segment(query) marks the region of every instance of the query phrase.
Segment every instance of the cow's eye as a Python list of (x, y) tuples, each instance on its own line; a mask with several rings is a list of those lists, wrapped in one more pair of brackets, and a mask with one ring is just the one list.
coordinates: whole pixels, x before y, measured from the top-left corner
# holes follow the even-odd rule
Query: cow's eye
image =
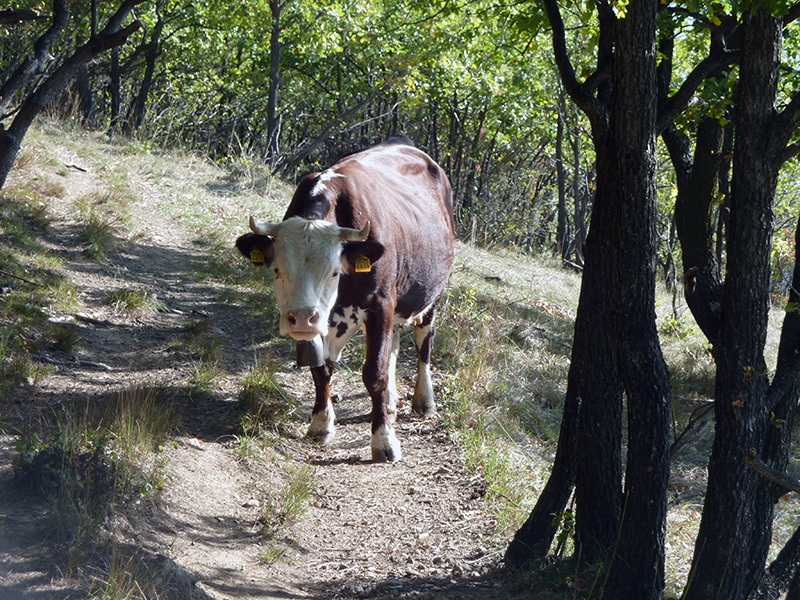
[(331, 276), (332, 279), (334, 279), (338, 277), (340, 273), (339, 271), (334, 271)]
[(272, 269), (274, 270), (275, 277), (280, 277), (281, 273), (280, 269), (276, 267), (276, 268)]

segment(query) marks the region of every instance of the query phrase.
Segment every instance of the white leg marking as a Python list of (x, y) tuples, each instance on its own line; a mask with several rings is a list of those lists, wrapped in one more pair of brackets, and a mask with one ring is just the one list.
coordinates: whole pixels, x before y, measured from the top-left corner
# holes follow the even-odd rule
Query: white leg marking
[(396, 437), (393, 426), (388, 425), (382, 425), (372, 436), (371, 446), (372, 452), (372, 459), (376, 462), (395, 462), (401, 460), (402, 456), (400, 445)]
[(321, 411), (313, 416), (306, 435), (310, 438), (323, 445), (330, 443), (333, 439), (335, 434), (335, 413), (332, 405), (329, 399), (326, 409)]
[(396, 324), (393, 329), (392, 338), (392, 346), (389, 359), (388, 372), (387, 403), (387, 412), (391, 423), (394, 423), (397, 417), (397, 407), (399, 396), (396, 385), (396, 367), (400, 343), (400, 335), (399, 328)]
[[(427, 416), (434, 416), (436, 413), (431, 375), (430, 364), (418, 359), (417, 376), (412, 407), (415, 412), (423, 414)], [(431, 330), (430, 326), (422, 328), (415, 328), (415, 342), (418, 352)]]

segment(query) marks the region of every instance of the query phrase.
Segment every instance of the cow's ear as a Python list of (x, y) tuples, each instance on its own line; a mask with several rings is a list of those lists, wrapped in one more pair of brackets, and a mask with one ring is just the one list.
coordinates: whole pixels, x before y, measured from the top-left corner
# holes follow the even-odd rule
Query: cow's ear
[(349, 273), (369, 273), (372, 269), (372, 265), (376, 262), (383, 256), (385, 249), (383, 245), (373, 240), (368, 241), (347, 243), (343, 245), (342, 260), (344, 269)]
[(248, 233), (239, 237), (236, 241), (236, 247), (243, 256), (249, 259), (254, 266), (269, 266), (272, 262), (274, 258), (274, 239), (268, 236), (252, 233)]

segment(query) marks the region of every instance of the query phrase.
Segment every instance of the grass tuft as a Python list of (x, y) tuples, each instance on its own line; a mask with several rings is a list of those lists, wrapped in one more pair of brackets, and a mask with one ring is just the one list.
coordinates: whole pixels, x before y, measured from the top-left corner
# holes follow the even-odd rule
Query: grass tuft
[(273, 536), (282, 529), (289, 526), (299, 520), (305, 513), (308, 507), (308, 499), (315, 489), (314, 471), (312, 467), (308, 465), (287, 467), (286, 472), (288, 478), (279, 492), (273, 496), (270, 496), (262, 507), (259, 521), (261, 533), (268, 536)]
[(20, 484), (41, 492), (51, 505), (54, 534), (67, 542), (64, 556), (65, 572), (71, 573), (82, 564), (96, 543), (101, 525), (113, 507), (154, 497), (166, 482), (165, 463), (161, 450), (165, 440), (174, 430), (178, 421), (178, 415), (167, 395), (159, 389), (132, 388), (121, 393), (104, 413), (96, 414), (88, 404), (70, 409), (63, 406), (49, 418), (42, 414), (39, 424), (29, 426), (20, 433), (13, 462), (15, 478)]
[(108, 301), (117, 313), (127, 314), (141, 318), (152, 315), (157, 312), (162, 305), (155, 296), (145, 291), (137, 289), (120, 289), (110, 293), (108, 297)]

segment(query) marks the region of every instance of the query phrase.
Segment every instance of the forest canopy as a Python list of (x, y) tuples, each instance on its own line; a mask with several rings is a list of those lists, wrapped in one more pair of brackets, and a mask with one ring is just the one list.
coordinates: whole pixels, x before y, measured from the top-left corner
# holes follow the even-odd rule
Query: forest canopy
[[(566, 97), (555, 67), (547, 21), (540, 5), (488, 1), (469, 2), (405, 0), (315, 3), (304, 0), (196, 3), (161, 0), (132, 3), (132, 18), (141, 26), (122, 44), (93, 58), (48, 110), (78, 118), (93, 127), (137, 136), (149, 145), (190, 147), (218, 162), (245, 161), (265, 165), (289, 180), (332, 163), (339, 155), (370, 145), (402, 130), (446, 168), (454, 189), (459, 236), (480, 244), (509, 246), (528, 252), (553, 251), (580, 268), (594, 189), (594, 157), (587, 120)], [(68, 23), (52, 44), (47, 61), (38, 65), (24, 88), (4, 100), (3, 120), (10, 119), (22, 96), (35, 88), (117, 11), (115, 2), (63, 3), (69, 14)], [(0, 43), (0, 80), (5, 81), (27, 60), (50, 25), (57, 2), (20, 1), (2, 21), (6, 32)], [(709, 32), (696, 24), (708, 18), (709, 7), (688, 4), (660, 14), (660, 27), (675, 34), (674, 72), (676, 82), (702, 52)], [(660, 170), (659, 262), (666, 280), (677, 282), (676, 257), (680, 252), (672, 222), (676, 182), (664, 150)], [(592, 72), (592, 49), (599, 43), (599, 28), (590, 21), (591, 4), (576, 3), (565, 14), (569, 42), (579, 73)], [(706, 114), (724, 119), (735, 71), (727, 77), (704, 81), (678, 125), (689, 128)], [(780, 222), (775, 261), (783, 272), (790, 247), (791, 207), (799, 200), (793, 161), (785, 168), (778, 206)], [(797, 36), (787, 36), (784, 54), (786, 65), (798, 65)], [(776, 274), (776, 291), (785, 291), (785, 278)], [(782, 83), (790, 90), (798, 69)]]

